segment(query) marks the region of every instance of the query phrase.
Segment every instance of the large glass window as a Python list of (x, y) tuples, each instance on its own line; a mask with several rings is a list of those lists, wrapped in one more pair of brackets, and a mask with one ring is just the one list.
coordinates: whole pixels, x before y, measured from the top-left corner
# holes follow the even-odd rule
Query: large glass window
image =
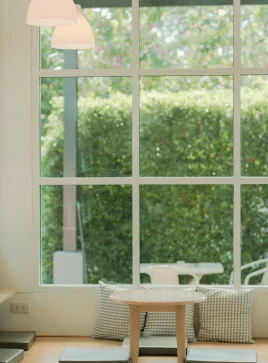
[(268, 5), (263, 1), (199, 0), (75, 0), (81, 4), (95, 36), (96, 48), (91, 50), (67, 51), (51, 49), (50, 44), (53, 29), (41, 28), (39, 34), (39, 69), (35, 81), (39, 88), (39, 111), (34, 107), (36, 120), (39, 116), (39, 141), (35, 151), (36, 181), (40, 198), (40, 283), (62, 285), (96, 284), (101, 280), (109, 283), (136, 284), (220, 284), (238, 287), (242, 284), (268, 285), (268, 227), (266, 222), (268, 207), (268, 117), (267, 96), (268, 92), (267, 33)]

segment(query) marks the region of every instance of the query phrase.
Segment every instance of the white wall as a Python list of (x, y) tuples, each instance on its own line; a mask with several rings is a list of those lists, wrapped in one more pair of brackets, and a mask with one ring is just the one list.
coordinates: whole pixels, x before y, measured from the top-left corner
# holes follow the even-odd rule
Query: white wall
[(98, 303), (97, 288), (85, 289), (75, 289), (71, 293), (62, 292), (40, 293), (37, 284), (37, 271), (36, 266), (38, 241), (34, 239), (33, 226), (32, 143), (31, 98), (31, 29), (25, 22), (28, 0), (0, 0), (0, 286), (14, 289), (18, 292), (11, 301), (26, 302), (30, 303), (30, 314), (10, 314), (10, 301), (0, 306), (0, 313), (1, 329), (17, 330), (22, 329), (35, 329), (41, 335), (89, 335), (92, 331), (95, 321)]
[[(38, 289), (36, 263), (38, 256), (36, 250), (38, 242), (34, 237), (33, 229), (32, 156), (31, 90), (31, 28), (24, 24), (28, 4), (28, 0), (0, 0), (0, 286), (14, 289), (18, 292), (11, 301), (22, 302), (28, 302), (30, 306), (30, 314), (10, 314), (10, 301), (1, 305), (0, 310), (1, 329), (13, 330), (28, 329), (35, 329), (38, 335), (90, 335), (95, 322), (98, 304), (98, 295), (96, 287), (89, 288), (59, 289), (42, 290)], [(253, 321), (255, 337), (268, 337), (268, 292), (256, 291), (254, 303)]]
[[(11, 286), (15, 288), (21, 287), (21, 291), (31, 291), (33, 286), (33, 272), (31, 268), (31, 262), (33, 258), (32, 247), (33, 242), (32, 237), (32, 172), (31, 149), (31, 54), (30, 29), (25, 26), (24, 16), (26, 8), (26, 1), (12, 0), (1, 0), (0, 5), (0, 135), (0, 239), (1, 246), (0, 265), (0, 282), (2, 286)], [(22, 281), (18, 282), (18, 275)]]

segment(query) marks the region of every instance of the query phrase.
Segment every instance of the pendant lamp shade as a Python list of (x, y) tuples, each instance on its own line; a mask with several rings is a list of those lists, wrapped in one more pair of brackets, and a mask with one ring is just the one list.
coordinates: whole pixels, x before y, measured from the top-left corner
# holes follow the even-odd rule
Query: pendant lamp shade
[(49, 26), (53, 27), (60, 26), (68, 26), (73, 25), (78, 23), (77, 14), (76, 8), (73, 0), (31, 0), (28, 10), (27, 17), (27, 24), (37, 26)]
[(80, 5), (75, 5), (77, 11), (78, 19), (78, 24), (67, 27), (56, 27), (54, 31), (52, 36), (51, 47), (59, 49), (89, 49), (95, 47), (95, 41), (93, 33), (91, 28), (88, 22), (83, 15), (82, 10)]

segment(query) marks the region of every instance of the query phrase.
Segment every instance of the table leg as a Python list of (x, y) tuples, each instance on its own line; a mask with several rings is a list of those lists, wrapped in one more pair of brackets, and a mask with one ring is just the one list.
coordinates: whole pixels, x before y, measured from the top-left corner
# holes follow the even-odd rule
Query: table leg
[(130, 334), (129, 332), (130, 340), (130, 353), (131, 363), (137, 363), (139, 354), (139, 350), (140, 330), (140, 312), (138, 307), (131, 305), (129, 306), (130, 326)]
[(176, 308), (176, 329), (177, 343), (177, 347), (178, 363), (183, 363), (185, 362), (186, 348), (186, 305), (177, 305)]

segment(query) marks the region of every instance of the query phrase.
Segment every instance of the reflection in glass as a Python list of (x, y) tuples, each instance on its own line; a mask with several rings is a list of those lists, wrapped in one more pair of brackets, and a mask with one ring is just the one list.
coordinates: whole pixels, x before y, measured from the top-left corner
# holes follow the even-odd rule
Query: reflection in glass
[(141, 7), (140, 12), (140, 63), (142, 68), (186, 68), (196, 67), (200, 68), (213, 67), (232, 67), (233, 63), (233, 6), (228, 6), (221, 5), (217, 6), (197, 6)]
[(41, 84), (41, 176), (46, 177), (101, 177), (130, 176), (132, 172), (131, 160), (132, 148), (132, 112), (131, 79), (126, 77), (82, 77), (65, 79), (55, 78), (42, 78)]
[[(201, 283), (216, 284), (228, 284), (233, 266), (232, 264), (233, 258), (233, 187), (229, 185), (145, 185), (141, 187), (141, 263), (174, 263), (181, 261), (194, 264), (202, 262), (221, 263), (224, 269), (224, 273), (206, 275), (201, 279)], [(149, 282), (147, 275), (142, 275), (144, 281)]]
[(233, 79), (229, 76), (219, 77), (195, 76), (187, 77), (183, 76), (171, 77), (142, 77), (141, 82), (140, 134), (140, 168), (142, 176), (227, 176), (233, 174)]
[[(268, 285), (268, 185), (242, 185), (242, 196), (241, 200), (242, 204), (242, 242), (241, 255), (242, 269), (241, 274), (242, 284), (259, 285), (257, 284)], [(247, 267), (248, 264), (252, 264), (251, 265)]]
[(241, 174), (247, 176), (268, 176), (268, 128), (267, 124), (268, 112), (267, 102), (268, 94), (268, 76), (253, 76), (242, 76), (241, 87)]
[[(76, 197), (73, 201), (65, 186), (41, 186), (41, 284), (51, 284), (63, 277), (57, 275), (65, 270), (66, 276), (71, 275), (72, 279), (79, 269), (83, 276), (81, 283), (97, 284), (99, 280), (118, 283), (132, 283), (132, 195), (131, 186), (117, 186), (113, 185), (101, 186), (67, 186), (73, 188)], [(75, 248), (75, 254), (82, 255), (81, 260), (75, 258), (73, 264), (63, 262), (69, 260), (68, 251), (63, 251), (71, 240)], [(62, 216), (70, 213), (64, 224)], [(70, 210), (69, 205), (73, 203), (74, 208)], [(70, 224), (70, 217), (74, 222)]]

